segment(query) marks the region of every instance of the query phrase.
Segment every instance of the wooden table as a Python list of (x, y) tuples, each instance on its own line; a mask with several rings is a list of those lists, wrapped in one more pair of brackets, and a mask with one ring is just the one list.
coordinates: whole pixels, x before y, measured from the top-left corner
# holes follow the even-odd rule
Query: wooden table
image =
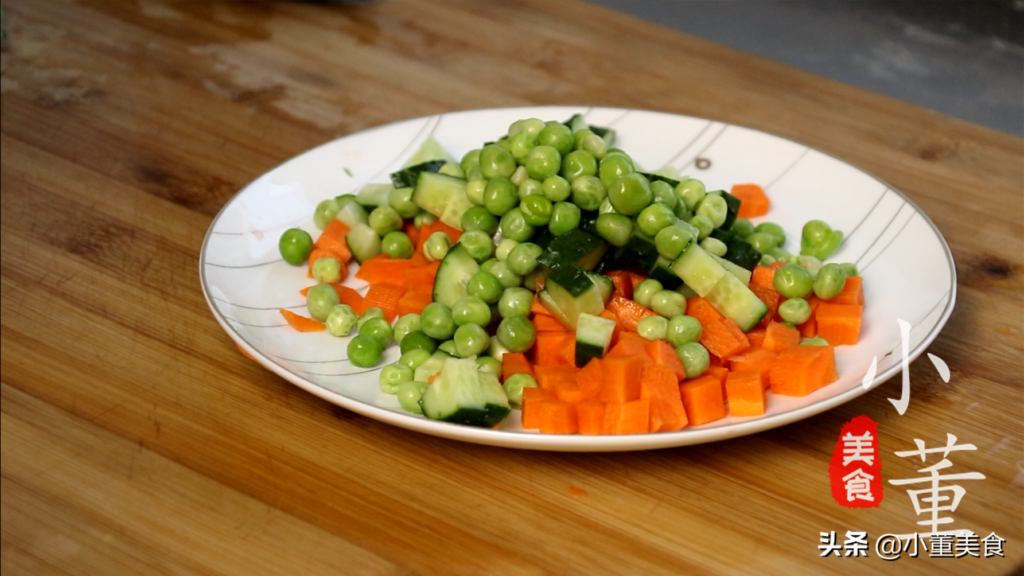
[[(2, 566), (4, 574), (395, 574), (972, 573), (1018, 574), (1024, 561), (1022, 421), (1024, 417), (1024, 238), (1024, 147), (1021, 140), (579, 2), (388, 1), (356, 8), (304, 3), (9, 0), (6, 4), (10, 43), (2, 55), (2, 355)], [(708, 445), (642, 453), (574, 454), (515, 451), (447, 441), (383, 425), (317, 399), (245, 359), (215, 322), (202, 296), (197, 273), (200, 243), (213, 216), (241, 186), (286, 159), (330, 139), (394, 120), (454, 110), (542, 103), (637, 107), (707, 117), (776, 133), (846, 159), (901, 189), (933, 219), (952, 247), (959, 278), (959, 300), (950, 322), (929, 350), (947, 361), (953, 374), (947, 385), (924, 358), (913, 365), (911, 410), (899, 417), (886, 398), (899, 396), (899, 379), (835, 410), (770, 432)], [(832, 501), (828, 481), (828, 460), (844, 421), (863, 414), (878, 422), (886, 476), (909, 478), (916, 467), (891, 452), (912, 449), (915, 437), (940, 445), (948, 432), (979, 449), (956, 454), (957, 471), (981, 471), (954, 515), (958, 527), (1003, 537), (1005, 558), (879, 560), (872, 543), (884, 533), (914, 532), (917, 518), (904, 491), (889, 487), (880, 509), (849, 510)], [(868, 531), (869, 558), (819, 558), (819, 532)]]

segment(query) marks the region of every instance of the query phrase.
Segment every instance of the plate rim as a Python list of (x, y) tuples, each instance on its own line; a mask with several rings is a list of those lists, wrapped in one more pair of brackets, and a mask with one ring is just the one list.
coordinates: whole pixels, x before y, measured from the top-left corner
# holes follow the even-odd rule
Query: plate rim
[(915, 348), (909, 351), (907, 363), (915, 361), (936, 339), (951, 317), (957, 298), (958, 286), (955, 262), (949, 244), (933, 220), (908, 196), (873, 173), (831, 153), (792, 139), (740, 124), (709, 118), (659, 110), (588, 105), (559, 105), (544, 105), (496, 107), (461, 110), (401, 119), (371, 127), (338, 137), (303, 151), (275, 165), (247, 183), (227, 200), (210, 223), (201, 246), (198, 261), (201, 288), (206, 301), (217, 322), (233, 341), (265, 368), (314, 396), (362, 415), (401, 428), (442, 438), (498, 447), (544, 451), (577, 452), (616, 452), (673, 448), (732, 439), (772, 429), (809, 418), (846, 403), (880, 386), (902, 370), (903, 360), (876, 374), (869, 386), (858, 385), (846, 391), (805, 406), (774, 415), (760, 416), (723, 426), (685, 428), (679, 431), (623, 435), (560, 435), (487, 429), (431, 420), (395, 411), (331, 391), (299, 376), (258, 350), (235, 330), (216, 306), (206, 277), (207, 249), (217, 223), (234, 201), (266, 175), (295, 160), (344, 139), (411, 121), (439, 119), (447, 116), (515, 110), (564, 109), (568, 112), (585, 114), (595, 109), (627, 112), (645, 112), (715, 122), (751, 131), (805, 147), (853, 168), (877, 181), (905, 201), (927, 224), (938, 239), (945, 254), (950, 276), (949, 299), (934, 325)]

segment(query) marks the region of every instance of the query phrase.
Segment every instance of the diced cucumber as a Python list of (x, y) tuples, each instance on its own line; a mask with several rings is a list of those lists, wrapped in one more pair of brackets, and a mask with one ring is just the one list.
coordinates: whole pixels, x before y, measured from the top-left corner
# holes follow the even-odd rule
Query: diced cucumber
[(349, 229), (353, 229), (359, 225), (368, 225), (368, 214), (365, 208), (357, 202), (348, 202), (344, 207), (343, 206), (335, 217), (345, 224)]
[(473, 205), (466, 194), (466, 181), (449, 176), (432, 172), (421, 172), (416, 181), (413, 196), (413, 200), (419, 207), (436, 216), (446, 224), (460, 230), (462, 214)]
[(602, 275), (573, 266), (567, 266), (547, 278), (543, 290), (538, 293), (538, 297), (543, 305), (564, 325), (573, 330), (577, 327), (578, 318), (580, 313), (599, 315), (610, 300), (614, 287), (610, 279)]
[(742, 201), (729, 193), (721, 190), (721, 195), (726, 202), (727, 208), (727, 212), (725, 220), (720, 228), (724, 230), (728, 230), (736, 220), (741, 202)]
[(438, 160), (454, 163), (458, 161), (442, 147), (432, 136), (428, 136), (414, 154), (408, 159), (403, 167), (408, 168), (432, 160)]
[(654, 171), (653, 174), (660, 176), (679, 182), (680, 182), (687, 177), (683, 175), (673, 166), (665, 166)]
[(427, 389), (421, 400), (424, 415), (431, 419), (482, 427), (493, 427), (508, 415), (510, 408), (507, 397), (494, 375), (482, 374), (477, 370), (475, 359), (452, 359), (446, 360), (439, 375)]
[(723, 258), (741, 267), (752, 271), (757, 264), (761, 261), (762, 254), (737, 234), (731, 231), (722, 229), (717, 229), (712, 231), (710, 236), (723, 242), (726, 245), (727, 251)]
[(757, 325), (768, 311), (768, 307), (751, 291), (745, 283), (732, 274), (726, 273), (705, 297), (712, 306), (721, 314), (735, 321), (738, 326), (746, 333)]
[(459, 300), (467, 295), (467, 285), (471, 277), (480, 270), (480, 266), (465, 247), (461, 244), (456, 244), (447, 253), (438, 268), (433, 289), (433, 298), (435, 302), (439, 302), (451, 307)]
[(453, 358), (453, 356), (441, 350), (437, 350), (425, 361), (418, 367), (414, 370), (414, 380), (422, 382), (429, 382), (430, 378), (435, 376), (440, 373), (447, 361)]
[(424, 173), (435, 173), (439, 172), (446, 162), (445, 160), (430, 160), (406, 167), (390, 174), (390, 178), (393, 186), (397, 188), (410, 187), (414, 186), (418, 179), (419, 174)]
[(680, 181), (679, 179), (663, 175), (657, 171), (652, 173), (641, 172), (640, 174), (644, 176), (649, 182), (661, 181), (665, 182), (674, 188), (679, 185)]
[(653, 239), (647, 236), (635, 230), (627, 244), (618, 250), (616, 254), (617, 262), (620, 268), (634, 270), (640, 273), (647, 273), (657, 262), (659, 255)]
[(672, 265), (671, 270), (698, 294), (703, 297), (707, 295), (727, 272), (714, 258), (696, 243), (691, 243)]
[(664, 289), (673, 290), (677, 289), (682, 284), (682, 280), (672, 271), (672, 261), (660, 256), (648, 272), (647, 277), (660, 281)]
[(364, 224), (356, 224), (346, 236), (346, 242), (353, 256), (359, 264), (378, 255), (381, 253), (381, 238), (373, 229)]
[(361, 205), (367, 207), (377, 207), (389, 204), (389, 197), (392, 190), (394, 190), (394, 186), (390, 184), (367, 184), (356, 194), (355, 201)]
[(617, 322), (610, 319), (586, 313), (581, 313), (578, 318), (576, 330), (575, 363), (579, 368), (585, 365), (593, 358), (602, 358), (608, 352)]
[(735, 276), (744, 284), (749, 284), (752, 276), (752, 272), (734, 263), (722, 258), (709, 253), (726, 271)]
[(552, 269), (557, 270), (565, 266), (574, 265), (589, 270), (593, 269), (604, 255), (608, 248), (608, 244), (600, 238), (586, 231), (576, 228), (550, 240), (545, 250), (538, 259), (539, 263)]

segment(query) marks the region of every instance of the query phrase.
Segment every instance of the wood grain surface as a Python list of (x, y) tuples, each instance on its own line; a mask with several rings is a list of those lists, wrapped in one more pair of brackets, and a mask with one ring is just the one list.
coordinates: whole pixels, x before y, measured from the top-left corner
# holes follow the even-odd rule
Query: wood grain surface
[[(10, 44), (3, 50), (0, 106), (2, 346), (2, 569), (5, 574), (732, 574), (1021, 574), (1024, 545), (1024, 141), (579, 2), (384, 1), (355, 8), (319, 3), (4, 0)], [(642, 453), (572, 454), (514, 451), (448, 441), (390, 427), (316, 399), (241, 356), (213, 319), (200, 291), (197, 254), (216, 211), (242, 186), (279, 163), (325, 141), (383, 123), (453, 110), (533, 104), (581, 104), (644, 108), (706, 117), (768, 131), (836, 155), (878, 176), (906, 194), (932, 218), (953, 249), (959, 280), (959, 300), (949, 323), (929, 350), (947, 361), (953, 378), (945, 384), (925, 358), (913, 364), (911, 409), (899, 417), (886, 398), (899, 396), (899, 379), (830, 412), (766, 433), (708, 445)], [(878, 421), (885, 478), (910, 478), (916, 465), (891, 453), (912, 448), (915, 437), (940, 445), (948, 432), (979, 449), (955, 455), (956, 471), (980, 471), (954, 515), (957, 527), (1006, 538), (1003, 559), (877, 558), (818, 558), (819, 532), (866, 530), (872, 543), (881, 534), (914, 532), (918, 519), (905, 492), (888, 486), (880, 509), (848, 510), (831, 499), (827, 464), (842, 424), (860, 414)]]

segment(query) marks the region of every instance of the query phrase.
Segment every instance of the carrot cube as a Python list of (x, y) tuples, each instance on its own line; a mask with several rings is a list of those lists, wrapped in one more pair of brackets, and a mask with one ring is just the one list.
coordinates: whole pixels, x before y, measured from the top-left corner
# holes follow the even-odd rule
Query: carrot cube
[(645, 349), (648, 355), (651, 357), (655, 364), (663, 365), (670, 369), (677, 377), (677, 382), (686, 378), (684, 367), (678, 355), (673, 347), (667, 342), (660, 340), (648, 341)]
[(730, 416), (750, 416), (763, 415), (765, 411), (765, 394), (761, 379), (761, 372), (757, 369), (729, 373), (726, 380), (727, 397)]
[(534, 375), (539, 387), (553, 391), (556, 390), (558, 385), (565, 382), (570, 382), (575, 383), (576, 379), (576, 374), (580, 370), (573, 365), (536, 365), (533, 367)]
[(540, 405), (544, 402), (557, 400), (556, 393), (552, 390), (548, 390), (533, 387), (535, 388), (525, 388), (523, 391), (522, 414), (522, 427), (528, 429), (536, 429), (540, 427)]
[(798, 330), (787, 326), (779, 322), (771, 321), (766, 330), (766, 335), (762, 345), (764, 349), (774, 352), (780, 352), (784, 349), (799, 345), (800, 341), (800, 334)]
[(826, 340), (833, 346), (848, 344), (856, 344), (859, 337), (863, 309), (863, 305), (836, 304), (826, 301), (820, 304), (815, 312), (818, 335)]
[(859, 276), (847, 277), (843, 290), (839, 294), (828, 302), (835, 304), (864, 305), (864, 298), (862, 284), (863, 278)]
[(602, 361), (597, 358), (593, 358), (576, 374), (576, 383), (583, 395), (584, 399), (597, 399), (601, 394), (603, 376), (602, 365)]
[(751, 346), (745, 334), (731, 318), (723, 318), (703, 327), (700, 343), (711, 353), (721, 359), (726, 359), (741, 353)]
[(586, 435), (598, 435), (602, 433), (603, 422), (604, 418), (605, 404), (601, 402), (592, 400), (587, 400), (576, 405), (579, 433)]
[(642, 355), (624, 356), (606, 357), (601, 364), (603, 370), (602, 379), (602, 388), (600, 398), (603, 402), (620, 404), (640, 399), (640, 383), (641, 371), (645, 363)]
[(722, 392), (721, 382), (714, 376), (706, 375), (693, 380), (683, 382), (680, 386), (680, 394), (690, 425), (701, 425), (722, 418), (726, 415), (724, 398)]
[(533, 370), (524, 353), (505, 353), (502, 357), (502, 380), (505, 381), (512, 375), (521, 373), (533, 376)]
[(682, 429), (688, 422), (685, 409), (682, 403), (678, 387), (678, 379), (672, 369), (664, 365), (658, 364), (649, 364), (642, 369), (641, 399), (650, 400), (650, 432), (675, 431)]
[(606, 404), (602, 429), (603, 434), (640, 434), (648, 432), (649, 422), (650, 405), (648, 400), (638, 399), (626, 403)]
[(539, 406), (540, 432), (548, 434), (574, 434), (578, 432), (578, 423), (576, 410), (574, 404), (558, 401), (543, 401)]
[(769, 372), (770, 388), (773, 393), (789, 396), (804, 396), (837, 380), (834, 350), (832, 346), (797, 346), (782, 351), (770, 367)]

